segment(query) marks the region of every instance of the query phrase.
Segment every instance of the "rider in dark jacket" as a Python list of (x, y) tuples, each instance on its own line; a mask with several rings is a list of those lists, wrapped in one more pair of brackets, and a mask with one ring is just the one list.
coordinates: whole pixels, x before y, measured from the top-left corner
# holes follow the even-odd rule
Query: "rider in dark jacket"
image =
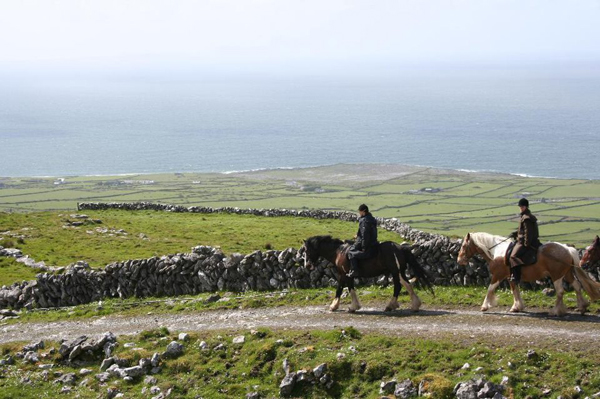
[(368, 207), (364, 203), (358, 207), (360, 216), (359, 220), (359, 228), (355, 238), (355, 242), (348, 252), (348, 256), (351, 265), (351, 269), (347, 275), (348, 277), (353, 278), (358, 276), (358, 263), (359, 259), (367, 259), (376, 255), (377, 242), (377, 222), (376, 220), (369, 211)]
[(521, 267), (527, 265), (534, 264), (538, 249), (541, 245), (539, 238), (539, 234), (537, 222), (537, 218), (529, 211), (529, 203), (527, 199), (521, 198), (518, 204), (521, 211), (519, 228), (508, 237), (516, 238), (516, 243), (510, 257), (511, 275), (510, 280), (519, 284), (521, 273)]

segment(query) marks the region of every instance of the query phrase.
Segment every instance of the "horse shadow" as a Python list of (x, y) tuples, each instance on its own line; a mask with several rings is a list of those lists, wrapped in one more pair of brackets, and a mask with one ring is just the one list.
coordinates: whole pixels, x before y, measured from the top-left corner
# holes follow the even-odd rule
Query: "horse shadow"
[(440, 316), (456, 314), (454, 312), (445, 310), (429, 310), (423, 309), (416, 312), (409, 309), (397, 309), (392, 311), (388, 311), (372, 309), (362, 309), (352, 313), (358, 315), (374, 316), (397, 317), (404, 317), (413, 316), (421, 317)]
[(588, 313), (584, 315), (569, 312), (563, 316), (556, 316), (552, 315), (548, 312), (542, 311), (529, 311), (513, 312), (497, 310), (499, 311), (489, 311), (489, 310), (484, 313), (490, 315), (527, 318), (541, 320), (550, 320), (562, 322), (582, 322), (600, 324), (600, 315), (596, 315)]

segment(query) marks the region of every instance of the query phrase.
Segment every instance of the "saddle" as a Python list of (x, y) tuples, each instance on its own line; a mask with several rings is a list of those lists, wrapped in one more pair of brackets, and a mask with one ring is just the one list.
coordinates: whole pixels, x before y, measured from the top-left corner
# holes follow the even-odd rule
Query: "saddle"
[[(370, 250), (369, 253), (368, 258), (365, 258), (359, 259), (359, 264), (366, 260), (369, 260), (373, 258), (377, 257), (380, 251), (381, 242), (378, 241)], [(342, 253), (347, 257), (349, 257), (349, 252), (353, 250), (354, 241), (350, 240), (346, 240), (345, 243), (342, 248)]]
[[(534, 264), (537, 262), (537, 253), (539, 248), (535, 248), (535, 250), (527, 253), (525, 259), (518, 257), (525, 262), (522, 266), (526, 266)], [(508, 247), (505, 254), (504, 261), (505, 265), (510, 268), (510, 258), (514, 249), (516, 242), (511, 242)]]

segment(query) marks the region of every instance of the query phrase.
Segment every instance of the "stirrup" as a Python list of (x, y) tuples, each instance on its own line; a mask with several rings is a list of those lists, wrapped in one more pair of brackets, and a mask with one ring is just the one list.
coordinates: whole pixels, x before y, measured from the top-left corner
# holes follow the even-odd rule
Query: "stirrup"
[(349, 278), (354, 278), (358, 277), (358, 272), (356, 270), (352, 269), (345, 275)]

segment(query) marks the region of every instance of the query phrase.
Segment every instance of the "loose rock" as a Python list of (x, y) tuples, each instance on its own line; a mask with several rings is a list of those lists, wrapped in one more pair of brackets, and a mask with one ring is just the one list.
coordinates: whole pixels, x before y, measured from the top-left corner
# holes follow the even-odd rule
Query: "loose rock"
[(280, 396), (287, 396), (291, 395), (292, 392), (296, 381), (296, 373), (292, 372), (287, 374), (281, 382), (279, 387), (280, 389)]
[(401, 399), (407, 399), (412, 398), (417, 396), (417, 389), (409, 378), (405, 380), (396, 384), (396, 389), (395, 387), (394, 393), (395, 397)]
[(179, 343), (176, 341), (172, 341), (167, 347), (166, 351), (163, 354), (164, 357), (174, 358), (178, 357), (183, 354), (184, 349), (183, 345)]

